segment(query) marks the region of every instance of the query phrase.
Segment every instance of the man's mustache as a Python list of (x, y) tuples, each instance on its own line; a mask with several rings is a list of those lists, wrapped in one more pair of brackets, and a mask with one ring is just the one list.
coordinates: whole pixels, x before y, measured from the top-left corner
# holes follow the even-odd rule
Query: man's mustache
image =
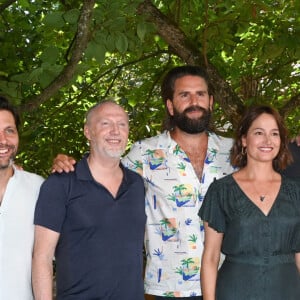
[(207, 113), (207, 109), (203, 108), (204, 107), (197, 106), (193, 105), (195, 106), (191, 106), (185, 109), (184, 112), (185, 113), (196, 111), (200, 111), (204, 113)]
[(9, 145), (0, 143), (0, 149), (16, 150), (15, 149), (17, 148), (13, 145)]

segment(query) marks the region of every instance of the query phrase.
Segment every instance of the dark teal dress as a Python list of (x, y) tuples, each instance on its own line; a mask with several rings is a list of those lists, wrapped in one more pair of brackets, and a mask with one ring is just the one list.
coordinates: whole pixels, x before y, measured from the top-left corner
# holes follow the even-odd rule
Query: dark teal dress
[(270, 211), (267, 216), (245, 195), (231, 175), (229, 175), (212, 183), (208, 190), (198, 215), (218, 232), (224, 232), (222, 247), (222, 252), (227, 256), (218, 273), (216, 292), (216, 300), (300, 300), (300, 275), (295, 263), (295, 253), (300, 251), (300, 188), (299, 184), (283, 176), (280, 190)]

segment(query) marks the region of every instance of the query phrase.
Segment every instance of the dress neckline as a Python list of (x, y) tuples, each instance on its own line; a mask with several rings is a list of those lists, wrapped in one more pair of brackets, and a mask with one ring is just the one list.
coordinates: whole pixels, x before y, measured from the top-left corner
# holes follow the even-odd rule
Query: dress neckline
[(281, 194), (283, 182), (283, 176), (281, 176), (281, 181), (279, 189), (277, 194), (275, 198), (273, 203), (267, 213), (264, 213), (260, 207), (248, 196), (240, 186), (234, 177), (233, 174), (230, 174), (230, 176), (232, 180), (238, 189), (242, 194), (247, 201), (251, 203), (251, 205), (255, 207), (264, 217), (269, 217), (275, 206), (278, 201), (279, 195)]

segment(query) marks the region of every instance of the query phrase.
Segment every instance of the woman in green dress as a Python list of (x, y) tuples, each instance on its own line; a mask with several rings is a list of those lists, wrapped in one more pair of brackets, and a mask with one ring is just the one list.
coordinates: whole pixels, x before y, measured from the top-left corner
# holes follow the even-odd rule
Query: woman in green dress
[[(291, 158), (288, 148), (288, 137), (284, 123), (278, 112), (269, 106), (256, 106), (248, 109), (243, 116), (237, 131), (233, 147), (231, 160), (233, 165), (240, 169), (237, 172), (215, 181), (210, 186), (198, 215), (204, 220), (205, 238), (205, 245), (201, 268), (201, 284), (204, 300), (300, 300), (300, 187), (298, 183), (279, 174), (290, 162)], [(218, 272), (218, 267), (221, 251), (227, 257)]]

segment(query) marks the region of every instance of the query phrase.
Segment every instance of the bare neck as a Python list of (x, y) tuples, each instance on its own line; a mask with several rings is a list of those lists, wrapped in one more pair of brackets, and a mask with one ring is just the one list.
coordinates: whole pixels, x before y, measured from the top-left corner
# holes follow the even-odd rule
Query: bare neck
[(274, 170), (271, 162), (267, 162), (269, 163), (249, 163), (242, 169), (238, 172), (237, 173), (238, 177), (245, 180), (253, 181), (266, 182), (276, 180), (280, 180), (281, 177), (279, 173)]
[(115, 197), (116, 197), (119, 188), (123, 178), (123, 172), (120, 166), (120, 159), (113, 159), (99, 160), (94, 157), (90, 156), (88, 158), (88, 164), (92, 175), (95, 181), (101, 184)]
[(111, 176), (115, 174), (120, 168), (120, 159), (115, 158), (107, 159), (101, 159), (94, 157), (91, 155), (87, 158), (88, 164), (92, 172), (96, 174), (102, 174), (105, 176)]

